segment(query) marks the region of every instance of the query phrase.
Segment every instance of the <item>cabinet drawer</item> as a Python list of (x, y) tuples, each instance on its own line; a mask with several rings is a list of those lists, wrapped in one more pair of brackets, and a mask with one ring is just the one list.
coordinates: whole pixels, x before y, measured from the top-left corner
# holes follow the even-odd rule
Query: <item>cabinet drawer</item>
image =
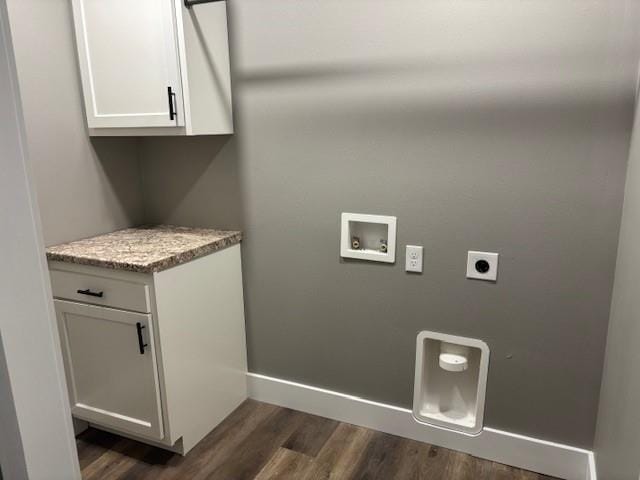
[(145, 284), (95, 275), (63, 271), (51, 270), (52, 293), (56, 298), (73, 300), (81, 302), (146, 313), (150, 312), (149, 289)]

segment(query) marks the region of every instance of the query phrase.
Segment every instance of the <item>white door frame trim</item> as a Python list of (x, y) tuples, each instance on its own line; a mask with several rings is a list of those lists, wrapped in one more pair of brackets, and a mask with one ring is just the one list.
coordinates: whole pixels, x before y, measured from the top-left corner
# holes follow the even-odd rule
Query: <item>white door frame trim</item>
[(10, 209), (0, 210), (0, 223), (7, 227), (0, 238), (0, 247), (6, 253), (0, 273), (0, 326), (2, 346), (0, 350), (0, 399), (0, 426), (11, 426), (8, 435), (0, 435), (0, 461), (6, 478), (52, 479), (79, 480), (80, 474), (55, 317), (53, 311), (53, 302), (46, 264), (39, 212), (26, 153), (24, 125), (6, 0), (0, 0), (0, 107), (3, 114), (0, 118), (0, 144), (3, 148), (2, 169), (0, 176), (0, 205), (11, 205)]

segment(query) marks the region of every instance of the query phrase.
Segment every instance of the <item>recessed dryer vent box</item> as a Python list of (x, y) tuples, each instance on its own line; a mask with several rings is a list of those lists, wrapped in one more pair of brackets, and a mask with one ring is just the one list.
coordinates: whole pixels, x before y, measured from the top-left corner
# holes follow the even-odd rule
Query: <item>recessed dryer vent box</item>
[(480, 340), (426, 331), (422, 331), (417, 338), (416, 363), (414, 393), (413, 415), (419, 422), (447, 428), (471, 435), (479, 434), (482, 430), (489, 358), (489, 349), (486, 343)]
[(373, 215), (350, 213), (342, 213), (341, 228), (341, 257), (390, 263), (395, 263), (396, 239), (396, 217), (390, 216)]

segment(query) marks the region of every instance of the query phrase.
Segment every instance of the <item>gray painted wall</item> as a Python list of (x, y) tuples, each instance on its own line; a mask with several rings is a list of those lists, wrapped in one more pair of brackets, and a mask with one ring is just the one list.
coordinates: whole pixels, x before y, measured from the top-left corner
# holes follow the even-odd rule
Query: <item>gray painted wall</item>
[[(256, 372), (341, 391), (392, 404), (409, 406), (412, 398), (415, 336), (420, 329), (434, 330), (484, 339), (492, 349), (486, 412), (486, 425), (589, 448), (593, 441), (634, 99), (635, 62), (629, 44), (629, 26), (638, 20), (637, 6), (624, 6), (624, 2), (461, 1), (305, 0), (237, 0), (229, 3), (237, 134), (231, 137), (184, 139), (145, 139), (140, 146), (147, 221), (245, 229), (244, 268), (250, 368)], [(339, 260), (339, 214), (344, 211), (398, 215), (398, 263), (394, 266)], [(464, 279), (465, 256), (468, 249), (500, 252), (500, 279), (496, 285)], [(418, 276), (403, 273), (405, 243), (425, 245), (425, 274)]]
[[(237, 127), (236, 136), (186, 139), (87, 139), (81, 103), (68, 0), (9, 0), (31, 154), (47, 245), (150, 221), (245, 229), (244, 261), (251, 370), (409, 407), (411, 399), (415, 334), (430, 329), (486, 339), (493, 350), (485, 419), (490, 426), (583, 446), (592, 444), (632, 112), (634, 74), (629, 26), (638, 21), (638, 2), (601, 2), (403, 1), (362, 0), (292, 1), (237, 0), (230, 5)], [(341, 261), (338, 256), (339, 213), (343, 211), (398, 215), (399, 262), (394, 266)], [(500, 282), (493, 285), (464, 280), (464, 255), (469, 248), (501, 252)], [(403, 244), (425, 244), (425, 275), (408, 277), (402, 270)], [(144, 200), (140, 196), (139, 154), (142, 162)]]
[(610, 322), (595, 445), (596, 456), (599, 478), (607, 480), (636, 480), (640, 474), (640, 459), (637, 452), (640, 442), (640, 376), (637, 369), (640, 364), (640, 303), (638, 297), (638, 272), (640, 268), (640, 109), (638, 109), (635, 126), (627, 180)]
[(8, 0), (27, 134), (27, 146), (32, 162), (41, 212), (45, 244), (49, 245), (85, 237), (130, 226), (142, 222), (142, 206), (139, 171), (135, 138), (123, 139), (114, 138), (89, 140), (84, 116), (72, 25), (71, 4), (70, 0)]

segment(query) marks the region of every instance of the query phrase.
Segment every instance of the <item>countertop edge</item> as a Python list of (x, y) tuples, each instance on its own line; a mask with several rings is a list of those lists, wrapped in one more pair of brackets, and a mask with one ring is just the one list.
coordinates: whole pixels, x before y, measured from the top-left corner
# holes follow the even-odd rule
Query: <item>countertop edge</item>
[(215, 252), (241, 243), (242, 239), (242, 232), (235, 232), (225, 237), (212, 242), (153, 262), (148, 264), (135, 264), (127, 262), (110, 261), (87, 257), (52, 252), (46, 251), (46, 257), (48, 261), (51, 261), (81, 265), (92, 266), (117, 270), (149, 274), (160, 272), (180, 265)]

